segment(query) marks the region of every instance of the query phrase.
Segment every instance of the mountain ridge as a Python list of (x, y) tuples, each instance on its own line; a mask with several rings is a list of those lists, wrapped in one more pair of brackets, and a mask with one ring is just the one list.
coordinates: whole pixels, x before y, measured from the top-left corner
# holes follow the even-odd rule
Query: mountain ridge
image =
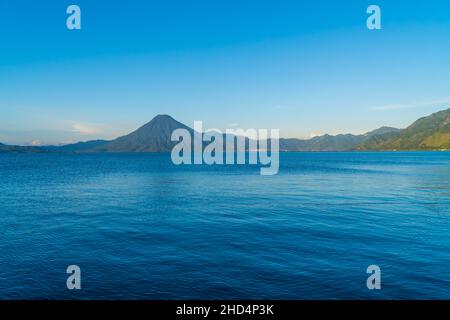
[(428, 116), (420, 118), (406, 128), (394, 134), (387, 134), (370, 138), (358, 147), (358, 150), (368, 150), (366, 151), (376, 150), (450, 150), (450, 109), (446, 109), (432, 114)]
[[(360, 135), (346, 134), (330, 135), (326, 134), (309, 139), (279, 138), (280, 151), (293, 152), (338, 151), (371, 151), (394, 150), (450, 150), (450, 109), (440, 111), (419, 119), (405, 129), (398, 129), (384, 126)], [(178, 142), (171, 141), (171, 134), (176, 129), (187, 129), (192, 135), (195, 130), (167, 115), (157, 115), (153, 119), (129, 134), (110, 140), (93, 140), (60, 146), (33, 147), (8, 145), (0, 143), (0, 152), (40, 153), (45, 152), (81, 153), (96, 152), (170, 152)]]

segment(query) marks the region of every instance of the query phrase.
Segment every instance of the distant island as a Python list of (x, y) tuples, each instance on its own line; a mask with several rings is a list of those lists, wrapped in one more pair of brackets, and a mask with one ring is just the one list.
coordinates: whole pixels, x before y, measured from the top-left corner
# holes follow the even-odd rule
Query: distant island
[[(359, 135), (347, 134), (318, 136), (311, 139), (290, 139), (280, 138), (279, 143), (280, 151), (291, 152), (336, 151), (392, 151), (401, 150), (408, 151), (421, 150), (425, 151), (450, 150), (450, 108), (419, 119), (405, 129), (399, 129), (388, 127), (384, 127)], [(82, 153), (105, 152), (170, 152), (177, 142), (171, 141), (171, 135), (174, 130), (181, 128), (193, 131), (193, 129), (177, 121), (168, 115), (159, 115), (146, 124), (129, 134), (110, 141), (106, 140), (95, 140), (60, 146), (43, 146), (39, 147), (8, 145), (0, 143), (0, 153)]]

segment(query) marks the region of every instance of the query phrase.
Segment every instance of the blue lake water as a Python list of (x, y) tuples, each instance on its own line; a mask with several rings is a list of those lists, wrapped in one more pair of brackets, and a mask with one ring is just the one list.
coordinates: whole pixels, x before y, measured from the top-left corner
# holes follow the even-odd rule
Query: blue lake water
[[(275, 176), (260, 176), (258, 166), (173, 166), (169, 154), (0, 154), (0, 298), (37, 299), (260, 299), (450, 299), (450, 153), (440, 152), (393, 153), (281, 153), (280, 173)], [(82, 273), (82, 290), (69, 292), (66, 287), (66, 267), (73, 264), (79, 265)], [(366, 268), (373, 263), (381, 268), (381, 290), (368, 290)]]

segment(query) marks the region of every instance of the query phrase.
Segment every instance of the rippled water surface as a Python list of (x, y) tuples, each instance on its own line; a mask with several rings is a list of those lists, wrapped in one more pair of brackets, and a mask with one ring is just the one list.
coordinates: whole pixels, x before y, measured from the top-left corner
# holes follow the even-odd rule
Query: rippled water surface
[[(229, 298), (310, 299), (373, 299), (404, 298), (450, 299), (450, 153), (287, 153), (281, 154), (280, 174), (273, 176), (260, 176), (258, 166), (173, 166), (169, 154), (2, 154), (0, 158), (0, 298), (111, 299), (225, 299)], [(82, 272), (82, 291), (66, 290), (66, 267), (72, 264), (80, 265)], [(382, 269), (382, 290), (370, 291), (366, 288), (366, 268), (374, 263)]]

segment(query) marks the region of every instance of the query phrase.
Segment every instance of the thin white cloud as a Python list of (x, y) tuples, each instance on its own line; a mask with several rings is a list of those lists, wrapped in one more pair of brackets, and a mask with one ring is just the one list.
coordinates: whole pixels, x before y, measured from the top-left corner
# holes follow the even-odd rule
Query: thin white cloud
[(323, 136), (324, 134), (320, 132), (311, 132), (309, 136), (309, 138), (320, 137), (318, 136)]
[(450, 104), (450, 98), (438, 100), (430, 101), (424, 101), (415, 103), (401, 104), (392, 104), (388, 105), (376, 106), (371, 108), (372, 110), (385, 111), (404, 109), (411, 109), (415, 108), (432, 107), (441, 105), (445, 105), (449, 106)]
[(73, 123), (72, 126), (73, 131), (74, 131), (81, 134), (92, 135), (97, 134), (102, 132), (102, 130), (99, 125), (93, 124), (77, 123)]
[(41, 146), (43, 145), (42, 141), (38, 140), (33, 140), (31, 143), (32, 146)]

